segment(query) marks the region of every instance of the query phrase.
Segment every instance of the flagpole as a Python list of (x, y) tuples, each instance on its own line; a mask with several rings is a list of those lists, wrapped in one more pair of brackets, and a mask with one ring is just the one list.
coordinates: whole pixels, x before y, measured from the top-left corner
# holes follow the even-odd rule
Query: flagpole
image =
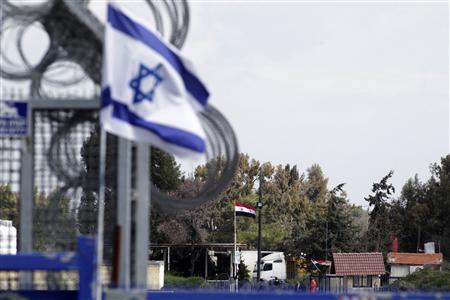
[(96, 300), (102, 300), (102, 287), (101, 268), (103, 261), (103, 246), (104, 224), (105, 188), (105, 171), (106, 149), (106, 133), (100, 125), (99, 160), (99, 181), (98, 200), (97, 241), (97, 250), (96, 291)]
[(236, 205), (235, 203), (233, 208), (234, 212), (234, 250), (233, 257), (234, 263), (233, 261), (234, 267), (234, 272), (233, 272), (235, 284), (235, 290), (237, 293), (238, 289), (237, 283), (238, 285), (237, 272), (236, 255), (237, 247), (236, 243), (237, 239), (236, 224)]

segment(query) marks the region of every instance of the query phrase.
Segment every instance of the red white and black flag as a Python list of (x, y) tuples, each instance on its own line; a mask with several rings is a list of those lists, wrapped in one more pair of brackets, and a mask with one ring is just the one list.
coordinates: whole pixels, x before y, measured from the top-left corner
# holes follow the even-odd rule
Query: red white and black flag
[(245, 216), (255, 218), (256, 216), (256, 210), (255, 208), (244, 204), (239, 202), (235, 202), (235, 212), (238, 217), (238, 215)]

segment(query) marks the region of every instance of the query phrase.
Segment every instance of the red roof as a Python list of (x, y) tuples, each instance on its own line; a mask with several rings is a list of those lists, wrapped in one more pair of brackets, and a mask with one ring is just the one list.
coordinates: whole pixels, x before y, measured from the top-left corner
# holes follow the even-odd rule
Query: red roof
[(408, 253), (390, 252), (387, 256), (387, 261), (389, 264), (406, 265), (438, 265), (442, 264), (443, 258), (442, 253)]
[(384, 264), (382, 253), (376, 252), (371, 253), (333, 253), (333, 259), (335, 272), (337, 276), (369, 275), (381, 275), (385, 273), (385, 269)]

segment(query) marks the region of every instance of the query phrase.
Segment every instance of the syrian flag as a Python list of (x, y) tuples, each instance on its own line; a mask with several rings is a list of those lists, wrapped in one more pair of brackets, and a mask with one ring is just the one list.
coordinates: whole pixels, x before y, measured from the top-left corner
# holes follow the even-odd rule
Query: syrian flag
[(203, 156), (206, 150), (206, 135), (196, 112), (203, 110), (210, 94), (192, 67), (192, 63), (187, 59), (176, 49), (162, 40), (158, 33), (154, 32), (145, 16), (131, 12), (121, 5), (121, 1), (109, 0), (107, 8), (107, 20), (105, 28), (105, 35), (104, 58), (102, 84), (102, 106), (100, 114), (101, 124), (106, 131), (130, 140), (151, 144), (165, 151), (183, 158), (195, 160)]
[(315, 265), (322, 265), (326, 266), (331, 267), (332, 262), (328, 260), (316, 260), (312, 259), (311, 262)]
[(235, 202), (235, 211), (236, 215), (246, 216), (249, 217), (255, 218), (256, 216), (256, 212), (255, 208), (244, 204), (239, 202)]

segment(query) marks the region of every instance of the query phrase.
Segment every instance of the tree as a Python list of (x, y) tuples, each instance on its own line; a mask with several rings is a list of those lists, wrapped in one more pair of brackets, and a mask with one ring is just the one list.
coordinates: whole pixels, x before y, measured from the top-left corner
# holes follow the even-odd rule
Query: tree
[(427, 205), (427, 189), (426, 185), (422, 184), (416, 174), (414, 178), (410, 178), (405, 184), (402, 189), (400, 197), (392, 202), (390, 212), (390, 218), (392, 223), (393, 231), (398, 233), (399, 245), (402, 251), (411, 252), (417, 251), (417, 245), (419, 230), (421, 233), (422, 238), (426, 239), (430, 238), (427, 227), (428, 222), (427, 217), (429, 213)]
[(437, 243), (444, 255), (450, 255), (450, 225), (448, 217), (450, 213), (450, 155), (441, 158), (440, 164), (432, 164), (430, 168), (431, 176), (426, 182), (422, 183), (417, 176), (410, 178), (404, 185), (400, 197), (392, 202), (389, 213), (390, 217), (392, 230), (399, 239), (399, 244), (402, 251), (414, 252), (423, 247), (423, 243), (429, 241), (433, 241)]
[(429, 213), (427, 217), (430, 231), (432, 234), (432, 239), (439, 242), (444, 255), (450, 255), (450, 195), (450, 155), (441, 158), (441, 162), (440, 165), (434, 163), (431, 167), (432, 176), (427, 183), (428, 188), (427, 199), (427, 204)]
[(19, 222), (19, 210), (18, 206), (19, 202), (18, 199), (18, 195), (12, 191), (10, 185), (0, 185), (0, 219), (5, 220), (9, 220), (13, 222), (13, 226), (18, 228)]
[(327, 187), (328, 179), (324, 177), (321, 167), (317, 164), (313, 164), (307, 171), (306, 188), (306, 195), (311, 202), (315, 203), (320, 201), (325, 202), (327, 191)]
[(246, 282), (250, 281), (250, 275), (251, 277), (250, 271), (247, 266), (243, 261), (244, 260), (240, 260), (240, 262), (238, 266), (238, 271), (237, 275), (239, 279), (240, 282)]
[(364, 251), (363, 249), (366, 249), (365, 251), (369, 251), (367, 249), (366, 236), (367, 237), (369, 218), (368, 211), (359, 206), (353, 204), (348, 207), (351, 217), (353, 226), (356, 230), (354, 231), (353, 244), (354, 251)]
[(395, 190), (394, 186), (387, 181), (393, 176), (393, 171), (391, 171), (377, 183), (373, 183), (372, 190), (373, 195), (370, 195), (364, 199), (369, 203), (369, 207), (373, 207), (369, 215), (368, 243), (370, 250), (381, 251), (386, 252), (390, 244), (390, 239), (392, 235), (390, 218), (389, 217), (390, 201)]
[(180, 169), (180, 165), (178, 164), (173, 156), (157, 148), (152, 147), (151, 152), (151, 179), (153, 184), (158, 188), (163, 191), (175, 191), (179, 187), (182, 182), (183, 178), (182, 173)]
[[(60, 190), (56, 190), (47, 195), (42, 193), (34, 192), (33, 223), (33, 249), (39, 251), (52, 251), (74, 249), (75, 247), (77, 231), (75, 226), (76, 222), (74, 214), (70, 206), (70, 199)], [(18, 229), (20, 225), (19, 210), (19, 196), (11, 190), (10, 186), (6, 185), (0, 185), (0, 219), (9, 220), (13, 221), (13, 225)]]
[(353, 223), (351, 207), (346, 197), (346, 192), (342, 189), (345, 184), (341, 184), (333, 188), (329, 193), (329, 197), (327, 202), (328, 242), (328, 246), (331, 252), (351, 252), (355, 250), (356, 234), (359, 230), (355, 224)]
[[(207, 205), (208, 209), (203, 211), (207, 218), (207, 223), (210, 224), (209, 229), (210, 234), (209, 239), (210, 242), (229, 242), (233, 240), (233, 234), (234, 230), (233, 225), (233, 219), (234, 209), (233, 205), (235, 201), (240, 201), (251, 205), (255, 205), (255, 196), (254, 189), (260, 170), (260, 162), (251, 158), (245, 154), (240, 154), (238, 169), (230, 185), (224, 193), (217, 199), (212, 199)], [(201, 178), (203, 168), (199, 167), (196, 171), (196, 177)]]

